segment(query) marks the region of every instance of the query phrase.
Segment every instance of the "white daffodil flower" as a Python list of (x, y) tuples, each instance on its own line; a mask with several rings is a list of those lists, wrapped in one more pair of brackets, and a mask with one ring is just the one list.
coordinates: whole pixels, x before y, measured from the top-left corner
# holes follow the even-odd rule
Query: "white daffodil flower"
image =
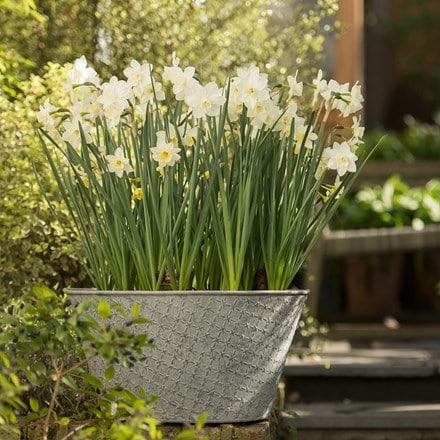
[(100, 84), (100, 79), (96, 71), (92, 68), (87, 66), (87, 61), (84, 55), (74, 61), (73, 68), (69, 70), (67, 74), (67, 80), (64, 87), (67, 92), (72, 92), (75, 85), (87, 83), (92, 83), (97, 86)]
[(296, 116), (294, 123), (294, 132), (293, 134), (295, 142), (295, 153), (299, 153), (302, 146), (308, 149), (312, 149), (315, 142), (318, 138), (317, 134), (310, 130), (307, 133), (308, 127), (303, 117)]
[(183, 70), (179, 65), (180, 60), (175, 55), (173, 52), (173, 64), (170, 68), (168, 66), (164, 68), (164, 72), (162, 76), (164, 80), (170, 81), (173, 85), (173, 93), (175, 94), (176, 100), (180, 101), (185, 99), (189, 91), (198, 84), (198, 81), (193, 77), (195, 73), (195, 68), (190, 66)]
[(43, 127), (47, 130), (52, 130), (55, 126), (55, 121), (52, 115), (52, 113), (57, 109), (53, 106), (52, 106), (48, 98), (44, 101), (43, 105), (40, 105), (39, 109), (40, 110), (36, 112), (36, 116), (39, 123), (43, 125)]
[(158, 131), (157, 134), (157, 142), (156, 147), (151, 148), (152, 156), (154, 160), (158, 162), (159, 168), (162, 169), (168, 166), (174, 166), (176, 162), (180, 161), (180, 154), (179, 156), (180, 149), (174, 146), (173, 142), (167, 142), (165, 131)]
[(108, 164), (108, 168), (110, 172), (114, 172), (120, 179), (124, 172), (128, 173), (133, 171), (133, 169), (129, 162), (129, 158), (125, 158), (122, 148), (119, 147), (115, 150), (114, 155), (105, 155)]
[(188, 92), (190, 93), (185, 97), (185, 102), (191, 110), (195, 118), (201, 118), (205, 116), (218, 116), (219, 114), (221, 105), (225, 103), (226, 99), (222, 94), (221, 91), (213, 81), (203, 86), (198, 84)]
[(285, 111), (278, 120), (274, 128), (275, 131), (279, 131), (283, 137), (288, 137), (290, 134), (292, 122), (293, 118), (297, 118), (297, 105), (295, 102), (291, 102)]
[(288, 86), (289, 84), (289, 93), (288, 95), (290, 99), (294, 96), (302, 96), (303, 90), (303, 82), (299, 82), (297, 81), (298, 69), (295, 74), (295, 76), (291, 76), (291, 75), (287, 76)]
[[(61, 136), (62, 140), (70, 144), (74, 147), (81, 145), (82, 139), (81, 139), (80, 121), (76, 116), (71, 120), (67, 120), (62, 123), (62, 126), (64, 131)], [(85, 141), (88, 143), (92, 142), (92, 138), (90, 134), (90, 127), (84, 124), (81, 124), (82, 131), (85, 137)]]
[(104, 116), (109, 120), (110, 127), (116, 126), (119, 122), (121, 114), (123, 113), (128, 106), (128, 101), (130, 94), (130, 90), (126, 82), (121, 80), (113, 76), (110, 81), (102, 85), (101, 94), (97, 99), (97, 102), (101, 104)]
[(312, 105), (315, 105), (317, 101), (319, 95), (320, 95), (326, 91), (327, 87), (327, 82), (323, 77), (323, 72), (321, 69), (318, 71), (317, 78), (313, 79), (312, 83), (315, 89), (313, 98)]
[(263, 102), (269, 99), (268, 77), (267, 74), (260, 73), (259, 68), (255, 66), (252, 66), (247, 69), (241, 68), (237, 69), (237, 76), (233, 80), (233, 85), (237, 88), (241, 101), (250, 109), (256, 106), (258, 102)]
[(129, 67), (125, 68), (123, 72), (127, 78), (127, 82), (128, 86), (137, 89), (141, 89), (145, 87), (149, 84), (151, 84), (151, 73), (153, 69), (152, 65), (146, 62), (140, 64), (137, 60), (132, 60)]
[(328, 161), (327, 165), (329, 170), (336, 170), (340, 178), (348, 172), (356, 172), (356, 164), (357, 156), (351, 151), (350, 146), (347, 142), (337, 143), (339, 142), (334, 142), (333, 147), (328, 150)]

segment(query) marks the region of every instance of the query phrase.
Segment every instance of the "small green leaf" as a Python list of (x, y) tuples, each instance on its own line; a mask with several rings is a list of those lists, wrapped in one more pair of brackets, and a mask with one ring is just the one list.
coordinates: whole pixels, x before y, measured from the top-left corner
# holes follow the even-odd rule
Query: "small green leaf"
[[(14, 324), (16, 320), (15, 318), (10, 315), (6, 313), (1, 313), (0, 316), (2, 325), (10, 324)], [(1, 343), (5, 343), (9, 342), (8, 338), (2, 338)]]
[(139, 315), (141, 311), (140, 305), (137, 303), (135, 304), (134, 304), (131, 310), (131, 315), (133, 318)]
[(206, 412), (202, 412), (199, 417), (195, 425), (197, 430), (201, 430), (206, 423), (208, 418), (208, 413)]
[(11, 373), (9, 377), (14, 386), (18, 388), (19, 386), (20, 388), (20, 381), (17, 375), (13, 373)]
[(65, 426), (69, 425), (70, 421), (71, 420), (67, 417), (62, 417), (58, 422), (61, 426)]
[(132, 320), (132, 324), (149, 324), (151, 321), (147, 318), (141, 317), (139, 317)]
[(114, 377), (115, 375), (115, 371), (114, 367), (110, 366), (105, 371), (104, 376), (107, 381), (111, 381)]
[(97, 308), (99, 315), (103, 318), (109, 318), (111, 315), (111, 308), (109, 304), (104, 300), (101, 300), (98, 305), (98, 308)]
[(32, 421), (36, 420), (40, 418), (40, 415), (33, 412), (30, 412), (26, 414), (26, 419), (30, 421)]
[(102, 383), (97, 377), (87, 373), (83, 373), (82, 376), (87, 383), (92, 386), (95, 387), (102, 389), (103, 388), (103, 384)]
[(77, 389), (77, 385), (74, 379), (70, 376), (63, 376), (61, 379), (62, 382), (67, 386), (72, 389), (76, 391)]
[(1, 352), (0, 353), (0, 358), (3, 364), (6, 368), (10, 368), (10, 361), (8, 357)]
[(51, 298), (56, 298), (56, 294), (46, 286), (34, 286), (32, 290), (36, 296), (42, 299), (46, 299), (47, 300)]
[(196, 431), (192, 429), (188, 429), (180, 433), (176, 436), (176, 440), (197, 440), (198, 436)]
[(29, 400), (29, 405), (32, 411), (34, 412), (38, 412), (39, 408), (39, 402), (34, 397), (30, 397)]
[(37, 376), (35, 372), (31, 370), (28, 370), (25, 372), (26, 378), (30, 384), (36, 384), (38, 380)]

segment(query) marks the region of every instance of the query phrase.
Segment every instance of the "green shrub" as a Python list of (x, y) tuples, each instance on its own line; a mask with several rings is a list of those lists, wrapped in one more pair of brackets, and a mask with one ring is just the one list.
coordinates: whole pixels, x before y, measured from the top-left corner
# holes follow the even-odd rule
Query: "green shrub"
[[(39, 190), (33, 171), (32, 158), (41, 175), (46, 177), (46, 186), (53, 188), (54, 194), (52, 198), (56, 200), (55, 186), (49, 173), (45, 171), (48, 167), (41, 151), (41, 144), (35, 129), (35, 109), (47, 94), (55, 95), (61, 105), (63, 93), (61, 86), (66, 69), (54, 64), (49, 64), (43, 77), (33, 76), (27, 81), (20, 83), (23, 91), (12, 103), (0, 95), (0, 185), (2, 189), (0, 199), (0, 304), (8, 297), (15, 296), (17, 292), (30, 291), (32, 284), (46, 284), (53, 288), (61, 288), (66, 285), (80, 285), (85, 279), (85, 275), (80, 268), (73, 246), (69, 241), (70, 232), (63, 230), (55, 220)], [(69, 224), (66, 217), (64, 224)], [(62, 210), (64, 219), (66, 214)]]
[[(109, 383), (114, 375), (114, 363), (128, 368), (135, 362), (142, 361), (146, 355), (146, 348), (154, 348), (146, 333), (132, 334), (130, 328), (148, 324), (148, 320), (140, 316), (134, 307), (130, 316), (122, 316), (130, 325), (115, 327), (108, 325), (108, 314), (120, 313), (117, 305), (111, 306), (102, 301), (98, 306), (98, 313), (102, 310), (99, 321), (88, 314), (91, 304), (86, 302), (73, 306), (67, 298), (56, 294), (47, 288), (41, 287), (19, 300), (10, 301), (0, 315), (0, 384), (2, 388), (0, 395), (0, 434), (18, 429), (10, 424), (17, 423), (17, 415), (22, 416), (20, 426), (25, 439), (29, 430), (39, 426), (42, 440), (53, 438), (57, 425), (65, 428), (65, 438), (97, 440), (104, 439), (157, 440), (162, 439), (158, 421), (152, 417), (155, 398), (148, 396), (145, 390), (140, 389), (138, 394)], [(88, 372), (87, 362), (96, 357), (103, 359), (107, 366), (102, 378)], [(188, 430), (182, 438), (191, 439), (203, 438), (201, 431), (206, 416), (202, 415), (193, 430)]]
[[(11, 301), (0, 315), (0, 348), (4, 366), (13, 367), (13, 372), (9, 372), (9, 376), (14, 383), (14, 376), (20, 378), (21, 386), (25, 387), (20, 394), (21, 403), (17, 403), (14, 409), (30, 421), (41, 420), (44, 431), (47, 435), (51, 423), (67, 424), (73, 419), (85, 420), (105, 414), (109, 420), (111, 400), (116, 402), (123, 398), (127, 401), (140, 399), (131, 393), (115, 390), (105, 385), (105, 378), (96, 377), (87, 372), (87, 361), (97, 356), (103, 358), (109, 366), (106, 372), (106, 378), (111, 378), (113, 363), (117, 362), (126, 367), (143, 356), (142, 347), (148, 347), (147, 334), (132, 335), (128, 328), (110, 328), (105, 321), (99, 322), (86, 313), (91, 305), (83, 302), (74, 308), (66, 297), (59, 296), (47, 288), (35, 288), (32, 294), (25, 295), (23, 299)], [(143, 324), (147, 322), (144, 318), (136, 317), (136, 323)]]

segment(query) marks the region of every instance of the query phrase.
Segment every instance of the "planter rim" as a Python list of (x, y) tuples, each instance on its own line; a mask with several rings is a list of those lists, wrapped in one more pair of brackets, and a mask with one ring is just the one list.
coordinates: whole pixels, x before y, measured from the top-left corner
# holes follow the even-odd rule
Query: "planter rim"
[(232, 291), (222, 290), (193, 290), (189, 291), (175, 290), (153, 291), (137, 290), (100, 290), (93, 288), (65, 288), (64, 292), (68, 294), (83, 295), (91, 295), (102, 296), (106, 295), (113, 296), (124, 296), (128, 295), (139, 296), (211, 296), (252, 296), (256, 297), (261, 296), (307, 296), (310, 290), (300, 289), (276, 290), (253, 290), (249, 291), (243, 290)]

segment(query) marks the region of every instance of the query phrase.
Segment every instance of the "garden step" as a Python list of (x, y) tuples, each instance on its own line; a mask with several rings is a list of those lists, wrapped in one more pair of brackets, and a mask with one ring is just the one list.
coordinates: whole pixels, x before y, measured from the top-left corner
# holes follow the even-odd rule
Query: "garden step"
[(428, 350), (405, 348), (389, 348), (357, 349), (353, 348), (346, 352), (328, 352), (318, 356), (312, 356), (301, 359), (294, 357), (289, 357), (284, 371), (287, 376), (316, 376), (335, 377), (339, 376), (358, 377), (426, 377), (440, 374), (440, 356)]
[(292, 439), (292, 430), (297, 430), (299, 439), (304, 440), (435, 440), (440, 439), (440, 341), (435, 339), (419, 341), (370, 341), (370, 348), (355, 348), (347, 341), (330, 341), (325, 344), (320, 355), (308, 356), (303, 359), (293, 356), (289, 357), (286, 363), (284, 374), (285, 380), (285, 405), (286, 413), (282, 415), (280, 422), (281, 429), (280, 440)]
[(284, 372), (286, 384), (286, 404), (297, 402), (324, 401), (342, 401), (346, 399), (353, 401), (385, 401), (397, 398), (408, 401), (440, 402), (440, 341), (425, 341), (423, 345), (390, 343), (377, 343), (371, 348), (353, 348), (346, 342), (334, 342), (326, 345), (320, 356), (309, 356), (303, 359), (290, 356), (287, 361)]
[(291, 409), (296, 414), (283, 413), (280, 419), (280, 431), (279, 440), (292, 440), (292, 432), (296, 430), (299, 440), (360, 440), (364, 439), (373, 440), (440, 440), (440, 403), (407, 402), (324, 402), (300, 403), (293, 405)]

